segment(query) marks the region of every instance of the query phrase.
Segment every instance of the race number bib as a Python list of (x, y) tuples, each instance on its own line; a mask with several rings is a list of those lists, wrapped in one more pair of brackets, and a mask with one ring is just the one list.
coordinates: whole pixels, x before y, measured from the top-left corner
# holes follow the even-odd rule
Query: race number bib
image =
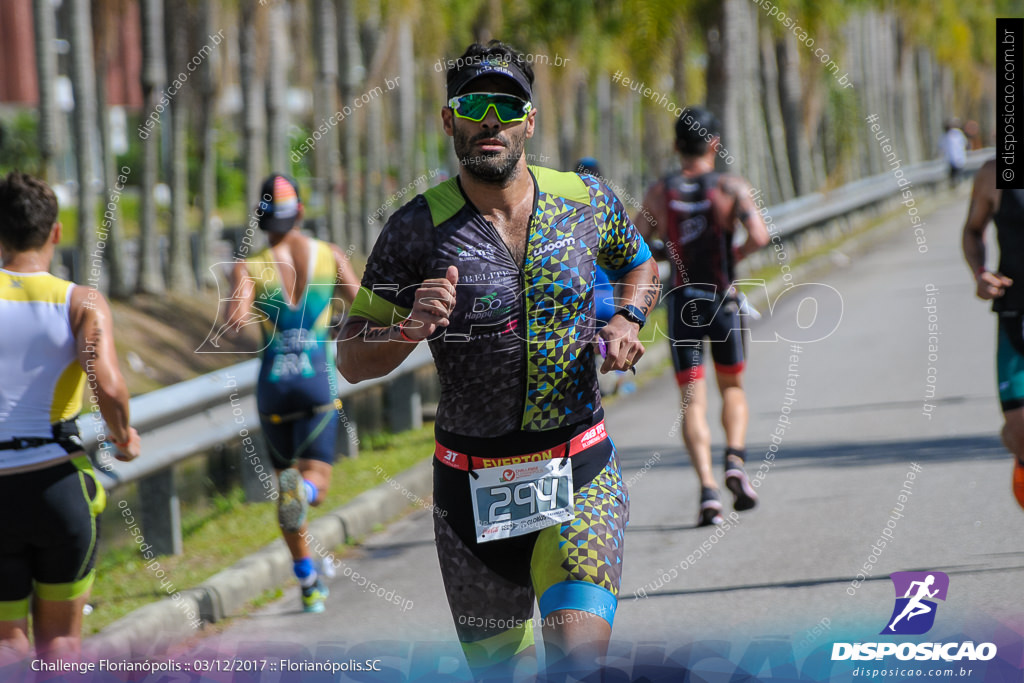
[(522, 535), (571, 520), (574, 516), (572, 497), (573, 487), (571, 461), (564, 458), (474, 470), (479, 476), (470, 482), (477, 536), (479, 543)]

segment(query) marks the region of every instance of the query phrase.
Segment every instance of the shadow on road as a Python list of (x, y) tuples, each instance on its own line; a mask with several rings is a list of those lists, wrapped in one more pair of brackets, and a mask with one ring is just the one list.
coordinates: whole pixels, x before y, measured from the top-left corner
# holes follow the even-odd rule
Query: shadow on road
[[(783, 442), (775, 456), (772, 469), (811, 464), (849, 467), (873, 464), (917, 462), (923, 464), (943, 462), (1009, 460), (1009, 455), (997, 435), (981, 436), (948, 437), (928, 440), (915, 439), (860, 443), (802, 444), (792, 447)], [(624, 476), (628, 480), (632, 471), (649, 465), (649, 471), (666, 468), (690, 468), (689, 459), (682, 451), (681, 444), (668, 444), (655, 448), (617, 448)], [(747, 471), (763, 460), (768, 445), (756, 443), (748, 446)], [(716, 469), (721, 466), (721, 454), (716, 450), (714, 457)], [(658, 453), (660, 457), (655, 460), (653, 454)]]

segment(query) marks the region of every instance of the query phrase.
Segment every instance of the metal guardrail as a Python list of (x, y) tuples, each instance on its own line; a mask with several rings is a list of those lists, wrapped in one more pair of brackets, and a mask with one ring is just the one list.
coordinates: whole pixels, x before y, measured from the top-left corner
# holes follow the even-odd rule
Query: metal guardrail
[[(828, 192), (819, 192), (795, 198), (767, 208), (782, 237), (791, 237), (807, 229), (899, 195), (906, 188), (914, 189), (925, 185), (943, 182), (948, 178), (949, 166), (944, 160), (935, 160), (902, 167), (902, 173), (909, 182), (903, 186), (899, 186), (892, 172), (888, 171), (849, 183)], [(994, 157), (995, 149), (990, 147), (969, 152), (964, 171), (975, 171), (987, 160)]]
[[(114, 460), (112, 453), (100, 446), (100, 438), (107, 433), (98, 412), (84, 415), (78, 421), (84, 445), (97, 465), (96, 471), (105, 488), (112, 490), (129, 483), (139, 482), (143, 536), (157, 554), (179, 554), (182, 550), (180, 523), (180, 505), (174, 484), (172, 467), (188, 457), (260, 432), (255, 391), (260, 360), (254, 359), (133, 398), (131, 404), (132, 425), (143, 435), (145, 451), (142, 457), (127, 463)], [(422, 405), (414, 373), (433, 364), (427, 345), (419, 345), (389, 376), (367, 380), (353, 386), (337, 375), (338, 395), (343, 399), (374, 387), (385, 386), (389, 427), (397, 433), (422, 426)], [(243, 487), (249, 501), (267, 500), (270, 490), (266, 484), (271, 469), (261, 439), (253, 439), (256, 455), (247, 454), (241, 470)], [(347, 423), (339, 435), (339, 451), (351, 456), (357, 454), (355, 417), (346, 413)]]
[[(80, 417), (79, 425), (86, 448), (99, 464), (98, 475), (109, 490), (136, 481), (140, 486), (142, 528), (147, 541), (159, 555), (181, 553), (180, 509), (171, 468), (189, 456), (240, 440), (246, 434), (260, 431), (254, 393), (260, 360), (254, 359), (131, 399), (132, 423), (145, 438), (145, 455), (129, 464), (116, 461), (98, 443), (105, 429), (97, 413)], [(803, 196), (767, 208), (781, 236), (789, 237), (899, 195), (902, 191), (891, 172), (886, 172), (845, 185), (832, 191)], [(339, 395), (343, 398), (376, 386), (386, 387), (389, 426), (395, 431), (402, 431), (422, 425), (422, 406), (413, 373), (433, 363), (428, 347), (420, 344), (395, 371), (386, 376), (351, 385), (338, 376)], [(261, 469), (253, 464), (252, 455), (242, 467), (243, 486), (249, 500), (266, 499), (269, 473), (269, 461), (260, 454)], [(903, 168), (911, 188), (942, 182), (949, 173), (944, 161), (930, 161)], [(350, 414), (338, 446), (342, 453), (355, 455), (354, 422)], [(995, 153), (991, 147), (968, 154), (967, 170), (975, 170)], [(257, 449), (262, 452), (262, 440), (254, 439)]]

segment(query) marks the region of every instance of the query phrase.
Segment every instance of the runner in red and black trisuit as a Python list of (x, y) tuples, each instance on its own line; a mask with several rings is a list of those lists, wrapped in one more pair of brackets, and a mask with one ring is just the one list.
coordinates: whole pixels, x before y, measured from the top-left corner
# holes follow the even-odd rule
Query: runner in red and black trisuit
[[(677, 380), (683, 395), (683, 439), (702, 486), (698, 526), (722, 523), (719, 489), (712, 472), (711, 438), (707, 415), (707, 400), (703, 363), (703, 340), (708, 337), (723, 403), (722, 422), (726, 434), (725, 485), (734, 493), (736, 510), (751, 509), (758, 499), (743, 469), (748, 411), (741, 380), (744, 365), (743, 326), (737, 293), (733, 288), (736, 262), (767, 244), (770, 236), (751, 198), (749, 185), (743, 178), (713, 171), (720, 141), (718, 119), (702, 108), (687, 108), (676, 123), (676, 148), (682, 159), (682, 173), (669, 176), (654, 184), (647, 192), (638, 227), (654, 243), (656, 255), (667, 256), (674, 268), (673, 288), (666, 298), (669, 314), (669, 333)], [(732, 246), (736, 223), (742, 223), (748, 235), (741, 246)]]

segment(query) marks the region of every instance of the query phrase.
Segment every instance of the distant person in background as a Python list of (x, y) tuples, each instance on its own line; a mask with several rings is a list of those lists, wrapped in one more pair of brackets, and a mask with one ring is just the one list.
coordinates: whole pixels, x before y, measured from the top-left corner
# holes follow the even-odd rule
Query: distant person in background
[(306, 541), (306, 521), (309, 505), (319, 505), (329, 486), (335, 457), (339, 402), (335, 369), (335, 344), (330, 331), (332, 302), (338, 297), (351, 305), (359, 283), (344, 252), (337, 246), (301, 234), (303, 210), (295, 180), (276, 173), (265, 180), (256, 212), (259, 226), (267, 235), (270, 247), (235, 264), (232, 279), (233, 298), (228, 303), (226, 328), (236, 331), (252, 322), (260, 322), (265, 343), (257, 384), (257, 403), (262, 429), (279, 482), (278, 521), (294, 562), (294, 572), (301, 588), (303, 611), (322, 612), (329, 591), (319, 576)]
[(31, 610), (36, 656), (46, 659), (75, 658), (80, 651), (83, 610), (92, 587), (99, 530), (98, 519), (107, 499), (80, 440), (76, 420), (82, 409), (84, 385), (89, 384), (106, 424), (106, 436), (116, 445), (118, 460), (131, 461), (140, 454), (140, 436), (129, 424), (129, 392), (118, 365), (111, 310), (100, 292), (58, 278), (48, 273), (61, 234), (56, 196), (44, 182), (26, 174), (12, 173), (0, 181), (0, 244), (4, 253), (0, 275), (0, 460), (0, 506), (6, 511), (0, 537), (0, 664), (29, 655), (28, 616)]
[[(749, 184), (742, 177), (715, 172), (715, 158), (721, 140), (718, 118), (704, 108), (685, 109), (676, 123), (675, 147), (682, 160), (682, 170), (655, 183), (646, 193), (638, 227), (653, 244), (660, 238), (673, 266), (673, 288), (666, 298), (670, 341), (677, 382), (683, 397), (683, 440), (701, 484), (698, 526), (723, 523), (721, 497), (712, 469), (711, 434), (707, 416), (707, 390), (704, 375), (704, 339), (708, 337), (722, 403), (721, 421), (726, 438), (724, 482), (735, 497), (734, 508), (741, 511), (756, 507), (757, 496), (744, 470), (748, 408), (742, 381), (745, 359), (741, 303), (734, 286), (736, 263), (769, 243), (770, 236), (751, 197)], [(743, 224), (748, 238), (739, 246), (732, 245), (737, 224)]]
[[(993, 311), (998, 314), (997, 370), (999, 396), (1004, 419), (1001, 440), (1014, 457), (1012, 486), (1017, 502), (1024, 508), (1024, 190), (999, 190), (996, 186), (996, 163), (993, 159), (986, 162), (976, 173), (968, 216), (963, 230), (962, 249), (976, 283), (976, 293), (979, 298), (993, 301)], [(991, 220), (995, 222), (1000, 253), (998, 271), (987, 271), (984, 235)]]
[[(595, 316), (599, 327), (608, 323), (615, 314), (616, 310), (615, 297), (615, 288), (604, 269), (598, 266), (597, 270), (594, 290), (595, 302)], [(583, 157), (575, 164), (575, 173), (589, 175), (598, 179), (604, 181), (599, 164), (593, 157)], [(625, 371), (615, 370), (615, 383), (610, 393), (614, 395), (621, 391), (626, 394), (633, 393), (636, 389), (636, 384), (630, 380)], [(597, 358), (598, 365), (603, 364), (603, 359)], [(602, 394), (608, 393), (602, 385)]]
[(963, 131), (968, 140), (968, 149), (972, 151), (983, 148), (983, 143), (981, 137), (979, 124), (973, 120), (969, 120), (964, 123)]
[(952, 118), (945, 122), (945, 132), (940, 142), (942, 152), (949, 166), (949, 175), (951, 187), (956, 187), (961, 180), (966, 162), (966, 153), (968, 145), (968, 139), (960, 128), (960, 119)]

